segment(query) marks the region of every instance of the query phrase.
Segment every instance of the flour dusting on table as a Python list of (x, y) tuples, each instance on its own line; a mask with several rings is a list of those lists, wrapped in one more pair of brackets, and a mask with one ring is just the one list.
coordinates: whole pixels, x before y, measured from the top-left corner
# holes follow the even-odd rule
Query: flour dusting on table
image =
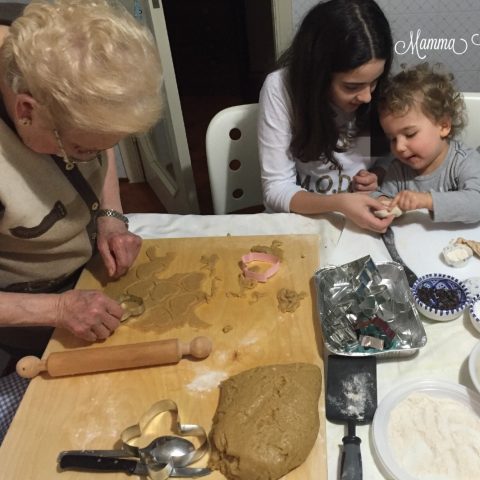
[(242, 338), (239, 343), (241, 346), (245, 346), (254, 345), (258, 342), (258, 337), (256, 336), (247, 336), (243, 338)]
[(209, 391), (215, 388), (224, 380), (228, 378), (227, 373), (222, 371), (212, 371), (199, 375), (191, 382), (186, 386), (189, 390), (197, 392)]

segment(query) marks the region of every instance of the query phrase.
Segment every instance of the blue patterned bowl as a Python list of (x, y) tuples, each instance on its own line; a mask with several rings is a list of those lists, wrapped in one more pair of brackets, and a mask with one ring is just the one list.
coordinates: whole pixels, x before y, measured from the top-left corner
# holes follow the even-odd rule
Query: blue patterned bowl
[(438, 321), (448, 321), (457, 318), (463, 313), (469, 302), (471, 296), (469, 291), (465, 284), (456, 278), (449, 275), (438, 273), (423, 275), (416, 281), (412, 287), (412, 292), (417, 309), (421, 314), (430, 319)]

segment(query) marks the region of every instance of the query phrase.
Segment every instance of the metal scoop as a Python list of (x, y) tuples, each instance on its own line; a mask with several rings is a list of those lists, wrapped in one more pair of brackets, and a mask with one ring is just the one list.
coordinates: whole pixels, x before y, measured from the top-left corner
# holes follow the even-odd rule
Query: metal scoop
[(192, 455), (195, 451), (194, 445), (187, 439), (169, 435), (156, 438), (146, 447), (138, 449), (140, 460), (127, 459), (134, 456), (124, 449), (112, 450), (74, 450), (61, 452), (58, 458), (60, 469), (83, 470), (109, 472), (123, 472), (143, 476), (147, 475), (156, 480), (163, 480), (169, 477), (191, 477), (207, 475), (212, 471), (207, 468), (185, 468), (192, 460)]
[(343, 448), (340, 467), (340, 480), (359, 480), (363, 478), (360, 447), (361, 439), (355, 435), (355, 423), (369, 423), (373, 418), (377, 405), (376, 357), (372, 356), (356, 357), (330, 355), (328, 359), (327, 372), (326, 416), (329, 421), (346, 422), (348, 426), (347, 435), (342, 438)]

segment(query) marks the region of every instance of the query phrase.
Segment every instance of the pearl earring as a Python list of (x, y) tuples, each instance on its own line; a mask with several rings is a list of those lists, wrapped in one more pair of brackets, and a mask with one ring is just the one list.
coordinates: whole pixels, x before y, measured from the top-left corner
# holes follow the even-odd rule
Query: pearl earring
[(20, 120), (20, 124), (24, 126), (28, 126), (32, 124), (32, 120), (26, 117), (22, 117)]

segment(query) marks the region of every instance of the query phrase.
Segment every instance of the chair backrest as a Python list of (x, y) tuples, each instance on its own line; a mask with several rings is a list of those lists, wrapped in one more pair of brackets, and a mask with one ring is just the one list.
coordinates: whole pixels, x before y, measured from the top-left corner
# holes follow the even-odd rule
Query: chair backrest
[(465, 102), (468, 119), (467, 125), (463, 131), (461, 137), (467, 146), (474, 148), (480, 151), (480, 93), (474, 92), (475, 93), (465, 92), (463, 96)]
[(227, 108), (217, 113), (210, 122), (206, 134), (206, 148), (209, 177), (215, 214), (224, 214), (263, 204), (257, 141), (257, 124), (258, 104), (247, 104)]

